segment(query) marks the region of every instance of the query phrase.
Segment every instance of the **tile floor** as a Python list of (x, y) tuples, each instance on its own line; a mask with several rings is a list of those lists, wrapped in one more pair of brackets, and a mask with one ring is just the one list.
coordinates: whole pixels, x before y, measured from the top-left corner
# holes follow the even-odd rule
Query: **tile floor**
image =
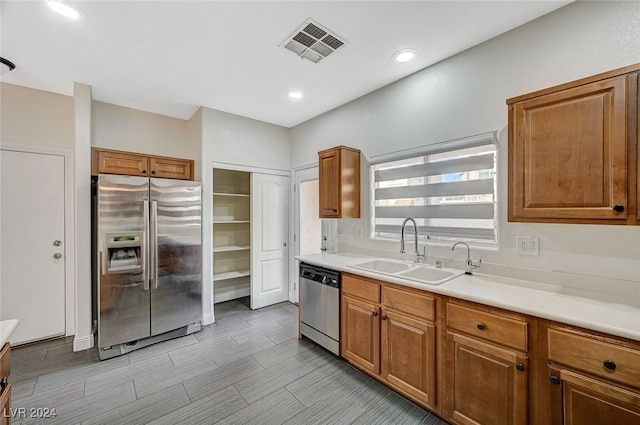
[[(12, 407), (16, 415), (12, 424), (116, 424), (120, 425), (167, 424), (419, 424), (447, 425), (446, 423), (329, 353), (309, 342), (297, 340), (297, 307), (289, 302), (254, 311), (238, 300), (216, 305), (216, 323), (203, 328), (201, 332), (155, 345), (107, 361), (98, 361), (96, 349), (75, 353), (71, 349), (71, 338), (58, 339), (16, 348), (12, 354)], [(25, 417), (45, 412), (55, 409), (56, 416), (48, 418)]]

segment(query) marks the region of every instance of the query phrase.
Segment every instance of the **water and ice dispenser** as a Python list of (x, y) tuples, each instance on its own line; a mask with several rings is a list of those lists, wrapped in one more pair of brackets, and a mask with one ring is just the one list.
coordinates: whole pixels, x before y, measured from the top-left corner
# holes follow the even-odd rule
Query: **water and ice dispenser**
[(105, 263), (104, 268), (105, 274), (111, 273), (143, 271), (143, 253), (142, 249), (143, 232), (128, 232), (126, 233), (113, 233), (107, 234)]

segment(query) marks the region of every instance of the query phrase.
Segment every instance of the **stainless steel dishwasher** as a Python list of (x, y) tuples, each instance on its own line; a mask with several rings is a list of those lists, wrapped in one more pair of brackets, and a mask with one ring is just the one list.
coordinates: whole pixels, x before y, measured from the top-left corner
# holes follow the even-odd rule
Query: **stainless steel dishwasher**
[(339, 356), (339, 313), (341, 276), (339, 272), (312, 265), (300, 263), (300, 330), (302, 334), (333, 353)]

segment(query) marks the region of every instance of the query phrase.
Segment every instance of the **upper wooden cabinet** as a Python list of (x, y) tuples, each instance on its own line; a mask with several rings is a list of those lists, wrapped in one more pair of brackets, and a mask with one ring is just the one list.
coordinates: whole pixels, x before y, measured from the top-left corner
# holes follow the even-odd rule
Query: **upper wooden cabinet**
[(96, 148), (92, 148), (92, 175), (103, 174), (115, 174), (139, 176), (165, 178), (189, 180), (194, 180), (194, 160), (157, 156), (153, 156), (136, 153)]
[(614, 224), (637, 224), (635, 154), (637, 137), (628, 131), (637, 127), (638, 114), (628, 114), (629, 110), (637, 111), (637, 74), (632, 74), (636, 65), (507, 100), (509, 107), (509, 221)]
[(360, 218), (360, 151), (344, 146), (339, 146), (334, 148), (319, 152), (319, 217), (324, 218)]

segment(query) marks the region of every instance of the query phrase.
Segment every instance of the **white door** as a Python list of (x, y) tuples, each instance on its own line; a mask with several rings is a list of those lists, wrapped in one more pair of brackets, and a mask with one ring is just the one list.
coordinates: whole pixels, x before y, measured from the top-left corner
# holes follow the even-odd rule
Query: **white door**
[(289, 202), (288, 193), (289, 178), (284, 176), (271, 175), (252, 173), (251, 180), (251, 302), (251, 308), (255, 309), (288, 300), (288, 223)]
[(0, 319), (19, 319), (19, 324), (11, 338), (13, 345), (65, 334), (65, 229), (64, 225), (65, 193), (64, 156), (3, 150), (0, 152), (1, 160), (1, 242)]

